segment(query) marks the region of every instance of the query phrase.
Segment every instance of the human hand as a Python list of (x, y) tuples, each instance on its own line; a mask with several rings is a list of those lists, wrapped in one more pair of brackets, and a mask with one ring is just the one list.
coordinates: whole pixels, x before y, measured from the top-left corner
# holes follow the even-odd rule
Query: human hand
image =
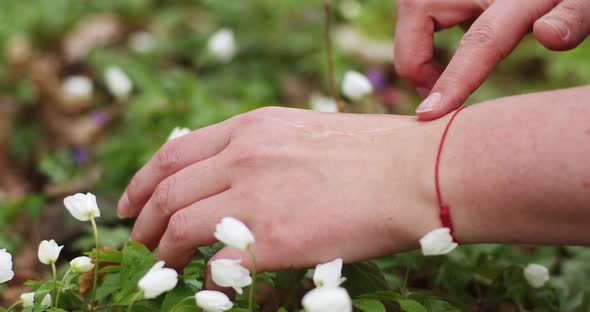
[[(257, 257), (257, 270), (266, 271), (308, 267), (339, 257), (351, 262), (416, 248), (420, 237), (429, 231), (440, 226), (433, 194), (416, 186), (423, 182), (422, 171), (431, 178), (431, 164), (434, 150), (423, 151), (415, 147), (414, 142), (425, 142), (416, 137), (426, 126), (409, 117), (378, 115), (331, 114), (302, 110), (269, 107), (247, 113), (167, 142), (145, 166), (135, 175), (119, 203), (118, 214), (128, 217), (138, 216), (131, 238), (158, 250), (158, 256), (170, 266), (179, 269), (189, 262), (196, 248), (214, 243), (214, 227), (224, 216), (232, 216), (246, 223), (257, 239), (253, 247)], [(249, 269), (250, 259), (247, 253), (225, 247), (214, 258), (243, 259), (242, 265)]]
[[(590, 32), (590, 1), (582, 0), (525, 0), (521, 1), (507, 0), (398, 0), (398, 18), (395, 43), (395, 66), (400, 75), (412, 81), (423, 96), (429, 95), (418, 108), (416, 112), (419, 119), (430, 120), (438, 118), (453, 110), (463, 103), (482, 83), (495, 66), (513, 50), (527, 32), (532, 30), (536, 38), (547, 48), (553, 50), (566, 50), (574, 48), (582, 42)], [(455, 54), (446, 68), (434, 61), (434, 48), (433, 37), (436, 30), (447, 28), (476, 19), (464, 36)]]

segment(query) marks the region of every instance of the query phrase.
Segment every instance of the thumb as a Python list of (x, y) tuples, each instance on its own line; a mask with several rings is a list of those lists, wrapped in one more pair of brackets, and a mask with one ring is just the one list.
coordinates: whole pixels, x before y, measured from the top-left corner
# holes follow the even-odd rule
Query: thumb
[(543, 45), (549, 49), (559, 51), (572, 49), (579, 45), (590, 33), (590, 1), (582, 0), (566, 0), (562, 2), (551, 11), (535, 22), (533, 29), (534, 35)]

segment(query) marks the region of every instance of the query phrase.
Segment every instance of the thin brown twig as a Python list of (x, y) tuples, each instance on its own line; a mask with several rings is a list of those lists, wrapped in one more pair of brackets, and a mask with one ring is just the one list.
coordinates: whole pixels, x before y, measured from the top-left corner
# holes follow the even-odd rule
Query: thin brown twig
[(325, 33), (326, 44), (329, 80), (331, 94), (336, 103), (338, 107), (338, 111), (342, 111), (344, 107), (344, 102), (340, 99), (336, 86), (334, 70), (334, 66), (332, 46), (331, 27), (331, 0), (325, 0), (325, 29), (326, 35)]

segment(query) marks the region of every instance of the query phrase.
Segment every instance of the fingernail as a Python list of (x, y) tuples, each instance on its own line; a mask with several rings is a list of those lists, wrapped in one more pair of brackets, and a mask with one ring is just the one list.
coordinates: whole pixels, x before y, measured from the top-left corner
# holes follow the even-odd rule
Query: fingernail
[(426, 88), (417, 88), (417, 91), (419, 95), (423, 98), (425, 98), (429, 95), (430, 91), (430, 89)]
[(546, 24), (553, 28), (559, 35), (562, 39), (566, 39), (569, 37), (570, 31), (567, 25), (563, 22), (559, 20), (553, 19), (549, 19), (547, 20), (543, 20)]
[(436, 92), (431, 94), (420, 104), (416, 110), (417, 113), (422, 113), (429, 112), (435, 110), (440, 103), (442, 98), (442, 94), (438, 92)]
[(121, 198), (119, 202), (118, 207), (117, 213), (119, 218), (124, 218), (128, 217), (129, 209), (129, 205), (130, 207), (128, 196), (126, 192), (125, 192)]

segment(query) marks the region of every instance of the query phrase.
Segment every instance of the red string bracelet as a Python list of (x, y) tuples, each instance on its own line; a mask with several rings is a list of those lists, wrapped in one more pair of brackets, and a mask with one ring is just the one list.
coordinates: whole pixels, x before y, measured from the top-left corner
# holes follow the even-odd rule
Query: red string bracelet
[(457, 241), (454, 234), (454, 227), (451, 219), (450, 210), (450, 205), (443, 203), (442, 197), (440, 189), (439, 178), (439, 172), (440, 160), (445, 140), (450, 127), (455, 118), (461, 110), (465, 109), (466, 105), (456, 110), (453, 114), (449, 120), (443, 133), (441, 139), (438, 149), (436, 158), (435, 169), (435, 184), (436, 192), (438, 203), (440, 209), (439, 216), (442, 226), (450, 229), (450, 234), (452, 237), (454, 242), (458, 242)]

